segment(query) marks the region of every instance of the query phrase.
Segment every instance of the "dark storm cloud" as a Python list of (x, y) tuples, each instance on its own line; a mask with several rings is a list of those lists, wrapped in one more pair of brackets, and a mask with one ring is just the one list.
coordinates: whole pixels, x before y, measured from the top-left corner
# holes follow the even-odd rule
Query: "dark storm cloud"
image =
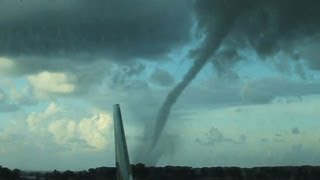
[(291, 133), (296, 135), (299, 134), (300, 134), (300, 132), (299, 128), (295, 127), (296, 128), (292, 128)]
[(144, 72), (144, 71), (146, 67), (144, 64), (138, 62), (134, 62), (127, 65), (120, 65), (113, 69), (114, 72), (110, 74), (113, 74), (111, 80), (112, 78), (112, 86), (115, 87), (125, 88), (132, 87), (137, 87), (137, 84), (139, 88), (139, 86), (137, 81), (132, 81), (132, 78), (137, 77)]
[[(229, 35), (226, 41), (226, 44), (231, 47), (238, 48), (249, 46), (255, 49), (258, 54), (262, 57), (270, 56), (282, 51), (294, 56), (300, 55), (296, 48), (302, 45), (306, 39), (310, 38), (312, 39), (320, 33), (320, 24), (319, 20), (320, 16), (320, 2), (313, 0), (280, 0), (282, 1), (274, 0), (267, 1), (259, 0), (247, 0), (242, 3), (247, 3), (248, 7), (247, 11), (237, 17), (237, 21), (232, 28), (232, 32)], [(312, 62), (310, 65), (316, 69), (314, 65), (319, 63)], [(225, 1), (226, 4), (234, 2), (232, 1)], [(308, 59), (311, 61), (316, 61), (313, 59)], [(223, 11), (218, 14), (222, 15)], [(216, 26), (213, 22), (212, 26)]]
[(220, 77), (232, 79), (238, 78), (237, 74), (235, 73), (231, 67), (237, 62), (238, 62), (241, 57), (235, 49), (222, 49), (217, 53), (212, 61), (211, 61), (215, 69), (216, 71), (217, 69), (217, 75)]
[(310, 40), (306, 42), (301, 45), (301, 48), (299, 48), (299, 55), (302, 57), (306, 58), (309, 66), (314, 69), (319, 70), (320, 68), (320, 50), (319, 52), (320, 46), (320, 33), (318, 36), (313, 38)]
[(189, 32), (191, 23), (190, 2), (182, 0), (142, 0), (134, 1), (124, 0), (120, 1), (112, 0), (60, 0), (50, 1), (28, 0), (24, 1), (18, 0), (1, 0), (0, 5), (0, 55), (5, 56), (19, 56), (23, 55), (38, 56), (59, 56), (87, 54), (101, 54), (120, 59), (138, 58), (141, 57), (153, 58), (161, 56), (166, 53), (171, 49), (186, 42), (189, 36)]
[[(259, 0), (245, 0), (240, 2), (233, 0), (224, 0), (200, 1), (196, 2), (197, 19), (199, 30), (205, 34), (203, 46), (209, 47), (207, 41), (213, 41), (212, 37), (222, 25), (230, 24), (227, 35), (220, 34), (226, 36), (223, 43), (217, 51), (212, 61), (219, 73), (224, 74), (229, 71), (231, 66), (241, 59), (237, 53), (238, 50), (246, 48), (253, 48), (262, 59), (275, 55), (280, 52), (290, 55), (293, 60), (307, 60), (308, 65), (314, 69), (319, 69), (319, 53), (315, 50), (320, 47), (319, 43), (320, 25), (319, 18), (320, 20), (320, 2), (313, 0), (280, 0), (282, 1), (274, 0), (267, 1)], [(199, 53), (202, 54), (200, 50), (196, 50), (195, 54)]]
[(246, 83), (242, 88), (241, 94), (243, 101), (253, 103), (257, 103), (259, 104), (264, 103), (268, 103), (278, 97), (297, 97), (298, 100), (301, 100), (301, 96), (319, 94), (320, 90), (320, 84), (316, 82), (311, 83), (309, 82), (298, 82), (290, 81), (280, 78), (267, 78), (264, 79), (253, 81)]
[(161, 69), (157, 68), (159, 69), (157, 69), (152, 73), (150, 78), (151, 78), (152, 81), (161, 86), (169, 86), (173, 84), (175, 80), (174, 79), (174, 78), (170, 73), (165, 70)]

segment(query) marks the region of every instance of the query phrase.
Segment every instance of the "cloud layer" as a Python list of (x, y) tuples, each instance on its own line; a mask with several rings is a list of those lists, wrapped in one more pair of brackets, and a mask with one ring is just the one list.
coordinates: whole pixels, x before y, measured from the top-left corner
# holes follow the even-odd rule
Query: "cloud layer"
[(81, 54), (101, 54), (121, 60), (136, 57), (157, 57), (162, 56), (174, 47), (186, 42), (189, 37), (189, 30), (191, 26), (190, 9), (190, 3), (181, 0), (169, 1), (171, 0), (155, 1), (139, 0), (134, 2), (126, 0), (122, 1), (109, 0), (105, 1), (99, 0), (94, 0), (90, 1), (84, 0), (77, 1), (73, 0), (69, 1), (60, 0), (54, 1), (44, 1), (30, 0), (26, 1), (10, 0), (2, 0), (0, 3), (0, 10), (1, 12), (0, 23), (1, 28), (0, 33), (0, 55), (5, 56), (37, 55), (44, 56), (67, 56), (65, 55), (77, 56)]

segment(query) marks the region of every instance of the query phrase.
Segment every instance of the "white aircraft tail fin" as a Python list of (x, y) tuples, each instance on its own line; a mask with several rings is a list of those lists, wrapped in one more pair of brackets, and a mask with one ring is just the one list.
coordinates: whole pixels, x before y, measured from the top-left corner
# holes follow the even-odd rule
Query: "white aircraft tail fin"
[(119, 104), (115, 104), (113, 107), (114, 130), (115, 150), (116, 163), (117, 173), (117, 179), (120, 180), (133, 180), (132, 175), (131, 167), (127, 148), (126, 139), (124, 130), (123, 125), (121, 113), (120, 106)]

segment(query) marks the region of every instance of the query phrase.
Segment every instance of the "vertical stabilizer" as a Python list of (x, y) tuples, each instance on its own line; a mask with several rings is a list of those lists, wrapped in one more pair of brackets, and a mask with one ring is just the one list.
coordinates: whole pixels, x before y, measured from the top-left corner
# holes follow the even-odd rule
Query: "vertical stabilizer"
[(123, 126), (122, 118), (121, 114), (120, 105), (116, 103), (113, 107), (114, 130), (115, 148), (116, 163), (117, 173), (117, 179), (120, 180), (132, 180), (132, 174), (129, 157), (127, 147), (125, 134)]

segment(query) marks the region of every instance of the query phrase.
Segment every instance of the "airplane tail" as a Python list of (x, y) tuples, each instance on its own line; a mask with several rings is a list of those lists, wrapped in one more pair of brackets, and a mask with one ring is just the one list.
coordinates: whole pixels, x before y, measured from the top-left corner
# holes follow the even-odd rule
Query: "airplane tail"
[(127, 147), (125, 134), (123, 126), (122, 118), (121, 114), (120, 105), (116, 103), (113, 107), (114, 130), (115, 150), (116, 163), (117, 173), (117, 179), (120, 180), (133, 180), (130, 162)]

